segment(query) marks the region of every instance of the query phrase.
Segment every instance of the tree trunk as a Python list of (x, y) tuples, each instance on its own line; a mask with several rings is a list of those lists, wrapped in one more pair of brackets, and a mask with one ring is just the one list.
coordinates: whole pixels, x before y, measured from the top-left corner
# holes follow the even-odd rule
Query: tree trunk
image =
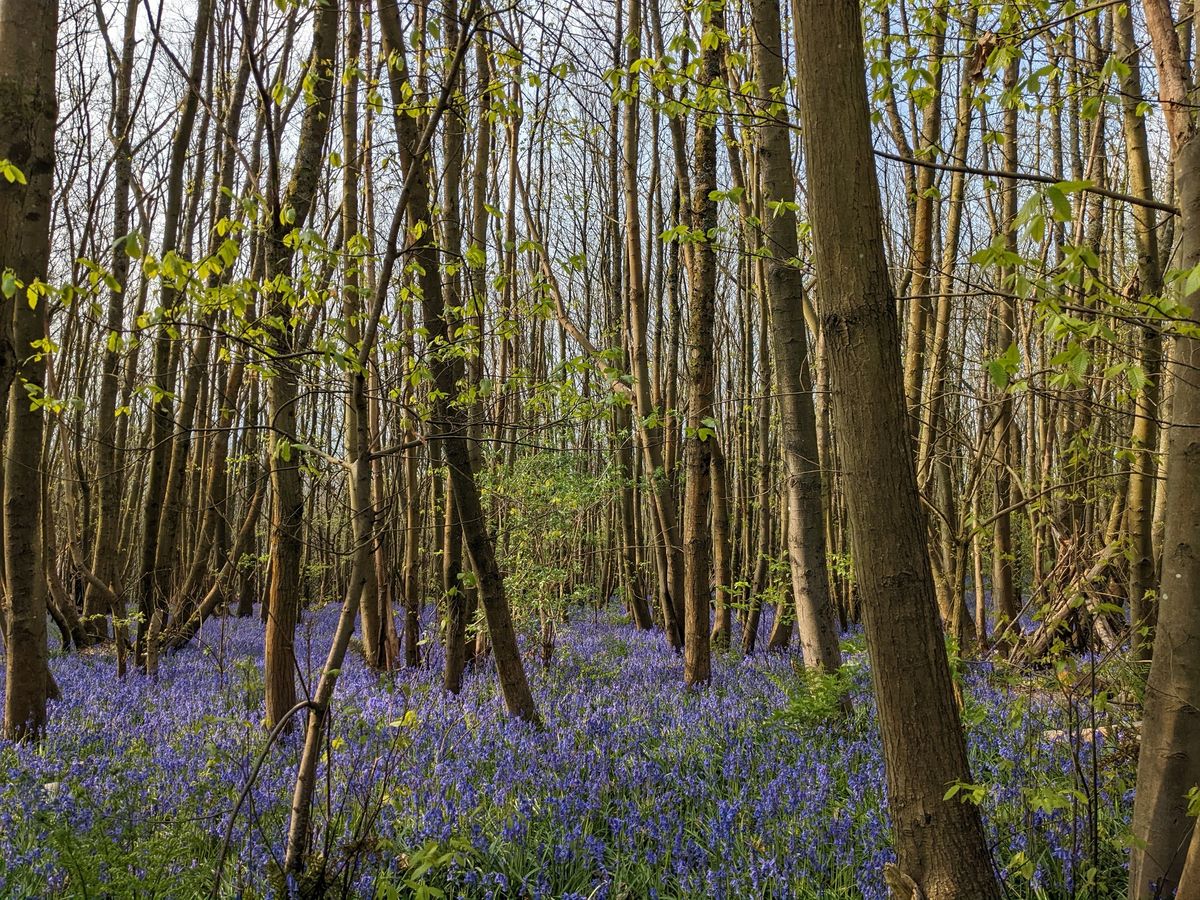
[[(1184, 332), (1175, 336), (1169, 363), (1174, 386), (1165, 464), (1171, 484), (1164, 501), (1164, 529), (1158, 619), (1146, 692), (1132, 829), (1135, 840), (1130, 866), (1129, 897), (1134, 900), (1170, 895), (1180, 879), (1193, 820), (1187, 816), (1187, 792), (1200, 782), (1200, 558), (1195, 549), (1196, 534), (1200, 533), (1200, 384), (1194, 376), (1200, 363), (1200, 339)], [(1185, 270), (1200, 265), (1200, 145), (1194, 99), (1168, 0), (1142, 0), (1158, 72), (1160, 96), (1170, 135), (1179, 210), (1179, 266)], [(1180, 298), (1194, 312), (1200, 291)]]
[(833, 0), (798, 0), (798, 68), (819, 301), (833, 392), (832, 407), (846, 479), (851, 534), (884, 750), (890, 815), (900, 871), (933, 900), (970, 897), (985, 900), (1000, 897), (977, 806), (944, 797), (950, 785), (971, 780), (935, 599), (901, 381), (899, 338), (896, 309), (883, 249), (882, 216), (871, 144), (859, 6)]
[[(764, 202), (766, 288), (771, 306), (771, 335), (775, 354), (784, 459), (787, 467), (788, 552), (800, 642), (806, 665), (821, 671), (835, 671), (841, 663), (836, 614), (830, 592), (822, 495), (822, 482), (804, 310), (803, 271), (799, 268), (794, 176), (784, 104), (765, 104), (758, 128), (761, 188)], [(778, 0), (755, 0), (752, 4), (755, 73), (764, 95), (783, 88), (784, 75)]]
[[(443, 586), (446, 613), (444, 687), (455, 694), (459, 691), (466, 660), (467, 609), (468, 605), (467, 589), (463, 581), (463, 529), (458, 517), (458, 508), (453, 496), (453, 481), (447, 479), (446, 489), (443, 551)], [(460, 70), (446, 115), (443, 139), (445, 163), (442, 181), (442, 250), (450, 260), (461, 258), (461, 177), (465, 159), (465, 103), (462, 99), (464, 80)], [(453, 317), (448, 326), (452, 332), (462, 329), (462, 319), (453, 311), (463, 306), (461, 273), (446, 273), (443, 278), (448, 313)], [(458, 0), (447, 0), (443, 10), (443, 29), (450, 46), (456, 45), (458, 38)], [(478, 469), (478, 460), (472, 456), (473, 472)]]
[[(685, 489), (683, 523), (684, 567), (684, 681), (688, 687), (706, 684), (711, 680), (710, 597), (711, 530), (708, 523), (713, 445), (719, 440), (713, 415), (715, 369), (713, 347), (716, 300), (716, 263), (714, 247), (717, 224), (717, 203), (710, 194), (716, 191), (717, 134), (714, 117), (703, 113), (696, 117), (691, 222), (696, 241), (690, 247), (688, 346), (687, 365), (689, 392), (685, 438)], [(700, 93), (721, 88), (721, 41), (725, 40), (723, 4), (718, 3), (705, 13), (708, 19), (703, 30), (708, 39), (701, 57)]]
[[(1011, 518), (1008, 508), (1012, 502), (1011, 473), (1014, 460), (1015, 429), (1012, 396), (1005, 385), (999, 389), (992, 438), (993, 492), (992, 571), (992, 593), (994, 608), (994, 630), (997, 635), (1002, 634), (1017, 615)], [(998, 298), (992, 352), (995, 357), (1003, 356), (1015, 340), (1015, 303), (1005, 292), (1011, 290), (1011, 272), (1005, 271), (1002, 275), (1001, 294)], [(1017, 249), (1016, 219), (1018, 186), (1015, 178), (1003, 179), (1001, 223), (1006, 249), (1014, 253)], [(1004, 169), (1015, 172), (1017, 161), (1017, 107), (1011, 102), (1004, 112), (1004, 138), (1003, 149)], [(1015, 55), (1006, 68), (1005, 83), (1007, 89), (1015, 89), (1019, 75), (1020, 57)]]
[[(303, 532), (305, 507), (300, 471), (302, 463), (297, 424), (297, 407), (299, 400), (299, 375), (293, 354), (296, 331), (289, 323), (293, 316), (282, 290), (275, 292), (272, 313), (280, 322), (272, 336), (272, 353), (279, 359), (268, 385), (268, 410), (271, 439), (270, 470), (273, 493), (270, 540), (271, 575), (267, 601), (264, 671), (267, 727), (272, 727), (296, 704), (294, 636), (299, 614), (302, 589)], [(333, 2), (320, 5), (314, 18), (313, 48), (309, 64), (313, 94), (302, 120), (292, 178), (283, 199), (273, 211), (268, 247), (267, 278), (288, 277), (293, 253), (283, 242), (288, 234), (304, 227), (314, 203), (316, 183), (322, 167), (324, 144), (330, 128), (333, 86), (331, 72), (336, 50), (338, 7)]]
[[(421, 268), (418, 277), (424, 326), (437, 395), (432, 421), (440, 436), (435, 443), (445, 453), (453, 495), (484, 608), (504, 702), (509, 714), (534, 722), (540, 721), (525, 673), (495, 551), (475, 479), (468, 441), (469, 417), (456, 402), (463, 369), (461, 355), (455, 351), (456, 336), (451, 333), (437, 252), (429, 226), (432, 209), (427, 156), (413, 119), (400, 113), (396, 118), (402, 165), (405, 172), (408, 216), (412, 235), (412, 253)], [(394, 102), (401, 107), (405, 101), (406, 59), (405, 42), (395, 0), (383, 0), (379, 9), (385, 52), (391, 61), (388, 74)]]
[(713, 447), (711, 475), (712, 527), (715, 605), (716, 613), (711, 642), (720, 649), (729, 649), (732, 630), (732, 618), (731, 599), (732, 582), (729, 510), (726, 461), (723, 449), (718, 441)]
[[(118, 456), (116, 411), (120, 382), (119, 372), (121, 348), (117, 338), (124, 324), (124, 299), (130, 259), (125, 246), (115, 246), (112, 255), (111, 272), (119, 287), (110, 291), (106, 311), (106, 346), (102, 362), (101, 384), (97, 411), (96, 477), (98, 482), (99, 511), (91, 568), (97, 577), (115, 591), (117, 573), (121, 487), (123, 479), (116, 462)], [(136, 43), (137, 0), (126, 0), (120, 60), (114, 60), (117, 75), (110, 136), (114, 145), (113, 234), (118, 241), (130, 232), (130, 198), (132, 179), (132, 149), (129, 135), (132, 73)], [(103, 639), (107, 633), (104, 617), (109, 612), (115, 617), (123, 616), (123, 610), (110, 609), (98, 590), (89, 584), (85, 594), (83, 609), (83, 625), (89, 641)]]
[[(139, 619), (137, 631), (137, 647), (139, 655), (144, 652), (146, 631), (156, 610), (165, 608), (166, 595), (163, 587), (171, 572), (160, 570), (158, 548), (164, 501), (167, 495), (174, 417), (171, 398), (175, 390), (174, 370), (178, 362), (177, 341), (173, 339), (175, 310), (178, 293), (173, 279), (162, 279), (159, 316), (152, 357), (154, 387), (149, 434), (150, 448), (141, 541), (141, 563), (139, 573)], [(212, 0), (202, 0), (197, 5), (188, 72), (178, 120), (172, 137), (163, 222), (163, 238), (160, 255), (164, 259), (179, 253), (180, 238), (186, 234), (183, 226), (187, 160), (192, 147), (212, 15)]]
[[(639, 201), (640, 178), (638, 168), (639, 152), (638, 75), (631, 70), (624, 116), (624, 156), (623, 179), (626, 244), (626, 282), (630, 335), (630, 359), (641, 443), (652, 488), (653, 510), (665, 547), (667, 596), (663, 598), (664, 629), (672, 646), (680, 649), (684, 644), (685, 578), (686, 565), (676, 507), (676, 497), (663, 453), (663, 425), (657, 421), (660, 413), (652, 399), (647, 346), (648, 316), (643, 279), (642, 248)], [(640, 57), (641, 24), (640, 0), (628, 0), (627, 47), (630, 63)]]
[[(1150, 595), (1155, 585), (1156, 565), (1152, 538), (1159, 406), (1162, 375), (1162, 334), (1149, 304), (1162, 293), (1156, 213), (1151, 209), (1134, 206), (1129, 210), (1134, 219), (1134, 233), (1137, 249), (1137, 276), (1132, 288), (1138, 302), (1147, 305), (1141, 329), (1141, 364), (1146, 381), (1136, 395), (1131, 441), (1135, 455), (1127, 487), (1126, 520), (1132, 557), (1130, 561), (1128, 597), (1133, 646), (1138, 658), (1149, 659), (1153, 641), (1153, 627), (1157, 606)], [(1121, 81), (1122, 122), (1131, 194), (1153, 201), (1153, 184), (1145, 118), (1138, 109), (1143, 97), (1140, 68), (1140, 57), (1131, 17), (1114, 9), (1111, 16), (1118, 46), (1127, 67)]]
[(47, 585), (42, 559), (41, 519), (44, 412), (41, 406), (46, 376), (46, 355), (38, 343), (47, 340), (46, 307), (52, 300), (44, 281), (48, 276), (55, 131), (58, 108), (55, 85), (58, 23), (58, 0), (3, 0), (0, 11), (0, 157), (22, 174), (0, 179), (0, 263), (5, 285), (0, 303), (5, 315), (0, 340), (4, 341), (8, 414), (3, 480), (3, 547), (8, 603), (4, 624), (6, 663), (4, 734), (9, 740), (38, 739), (44, 729), (51, 680), (47, 664)]

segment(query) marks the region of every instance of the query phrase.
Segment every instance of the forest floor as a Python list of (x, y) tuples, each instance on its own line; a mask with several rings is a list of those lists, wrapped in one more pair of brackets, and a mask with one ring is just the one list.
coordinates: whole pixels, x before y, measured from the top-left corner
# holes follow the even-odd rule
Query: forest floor
[[(632, 898), (714, 897), (884, 898), (881, 869), (891, 857), (883, 806), (884, 774), (861, 637), (847, 636), (847, 677), (815, 680), (797, 676), (799, 653), (719, 656), (710, 688), (690, 693), (681, 686), (681, 663), (657, 634), (640, 633), (603, 614), (562, 627), (553, 661), (547, 668), (531, 653), (526, 664), (547, 727), (541, 731), (504, 717), (490, 666), (474, 674), (457, 698), (440, 690), (440, 653), (432, 646), (426, 668), (379, 679), (354, 659), (343, 672), (318, 799), (316, 847), (324, 864), (292, 885), (310, 895), (359, 897)], [(230, 828), (231, 813), (263, 748), (262, 629), (257, 619), (222, 619), (207, 624), (201, 644), (163, 661), (159, 676), (115, 678), (113, 660), (104, 653), (58, 655), (51, 662), (65, 699), (52, 707), (50, 730), (39, 747), (0, 744), (0, 897), (201, 897), (213, 895), (218, 860), (224, 857), (219, 897), (279, 895), (278, 869), (300, 739), (294, 734), (269, 751)], [(1133, 763), (1117, 703), (1092, 702), (1094, 680), (1085, 660), (1074, 677), (1004, 673), (980, 662), (960, 666), (974, 781), (957, 794), (984, 807), (995, 858), (1013, 897), (1121, 897)], [(298, 633), (297, 653), (311, 681), (324, 656), (338, 610), (328, 607), (309, 615)], [(1094, 743), (1069, 737), (1095, 725), (1115, 725), (1110, 738)], [(843, 689), (855, 704), (849, 718), (834, 714)]]

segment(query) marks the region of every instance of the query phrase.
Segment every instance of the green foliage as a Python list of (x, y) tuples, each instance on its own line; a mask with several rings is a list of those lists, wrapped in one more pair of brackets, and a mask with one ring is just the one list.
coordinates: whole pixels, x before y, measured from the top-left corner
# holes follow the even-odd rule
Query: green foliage
[(949, 786), (943, 797), (944, 800), (949, 800), (957, 797), (962, 802), (978, 806), (983, 804), (988, 792), (986, 785), (963, 782), (957, 782)]
[(22, 185), (27, 185), (27, 179), (21, 169), (14, 164), (9, 159), (5, 158), (0, 160), (0, 176), (3, 176), (9, 184), (16, 183)]
[(506, 575), (506, 590), (518, 623), (526, 628), (540, 623), (544, 615), (558, 621), (571, 603), (595, 600), (593, 585), (583, 583), (583, 554), (595, 548), (598, 537), (587, 525), (587, 519), (611, 500), (618, 487), (612, 474), (590, 475), (571, 454), (545, 451), (515, 459), (510, 465), (489, 467), (481, 476), (480, 484), (504, 527), (504, 540), (498, 543), (499, 560)]
[(384, 853), (397, 861), (396, 873), (384, 872), (375, 889), (375, 900), (439, 900), (448, 896), (446, 890), (438, 886), (438, 882), (452, 866), (461, 867), (468, 865), (475, 851), (469, 841), (455, 836), (444, 842), (428, 841), (415, 851), (406, 853), (392, 841), (384, 841), (381, 848)]
[(846, 709), (846, 702), (854, 688), (859, 667), (852, 663), (846, 663), (835, 672), (826, 673), (796, 666), (791, 676), (768, 673), (771, 680), (783, 694), (783, 703), (766, 718), (768, 722), (798, 731), (839, 719)]
[(827, 553), (828, 564), (832, 574), (837, 578), (849, 584), (853, 584), (855, 580), (853, 556), (850, 551), (839, 553), (831, 551)]

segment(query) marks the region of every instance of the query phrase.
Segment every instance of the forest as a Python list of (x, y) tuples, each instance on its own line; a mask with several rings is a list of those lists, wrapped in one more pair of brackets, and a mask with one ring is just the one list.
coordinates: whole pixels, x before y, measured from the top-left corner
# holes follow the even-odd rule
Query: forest
[(0, 571), (4, 709), (0, 748), (0, 898), (610, 898), (796, 898), (800, 900), (1200, 900), (1200, 71), (1192, 0), (96, 0), (0, 0)]

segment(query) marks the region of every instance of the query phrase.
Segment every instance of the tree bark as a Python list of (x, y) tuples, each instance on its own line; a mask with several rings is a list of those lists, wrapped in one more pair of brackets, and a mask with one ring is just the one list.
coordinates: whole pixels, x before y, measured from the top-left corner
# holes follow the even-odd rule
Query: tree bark
[[(461, 356), (454, 351), (455, 336), (450, 332), (437, 249), (432, 241), (429, 162), (414, 120), (404, 114), (396, 115), (411, 235), (410, 248), (421, 269), (418, 278), (422, 312), (437, 396), (432, 421), (439, 434), (437, 442), (445, 456), (454, 499), (483, 604), (505, 706), (510, 714), (536, 723), (540, 721), (524, 669), (498, 563), (475, 478), (468, 441), (469, 418), (455, 401), (463, 369)], [(402, 106), (407, 72), (405, 43), (395, 0), (382, 0), (379, 9), (385, 53), (391, 61), (388, 75), (394, 103)]]
[[(294, 637), (299, 615), (302, 589), (303, 530), (305, 507), (300, 470), (302, 462), (297, 423), (299, 396), (299, 374), (293, 354), (296, 330), (292, 323), (293, 313), (282, 291), (275, 291), (271, 314), (276, 320), (271, 349), (278, 362), (268, 384), (268, 411), (271, 440), (270, 471), (273, 494), (270, 540), (271, 575), (267, 601), (264, 671), (267, 727), (272, 727), (296, 704)], [(282, 201), (276, 201), (267, 246), (267, 278), (289, 276), (293, 252), (284, 242), (287, 235), (304, 227), (314, 203), (316, 183), (322, 167), (324, 145), (330, 128), (333, 91), (332, 67), (336, 51), (338, 15), (337, 3), (322, 0), (313, 19), (313, 47), (309, 62), (313, 97), (304, 112), (292, 176)]]
[(6, 660), (4, 735), (11, 740), (39, 739), (46, 722), (46, 703), (52, 684), (47, 663), (47, 584), (42, 559), (41, 522), (44, 413), (42, 405), (46, 381), (46, 305), (52, 301), (44, 280), (48, 277), (55, 127), (58, 109), (55, 80), (57, 56), (58, 0), (5, 0), (0, 5), (0, 123), (0, 158), (19, 169), (20, 178), (0, 178), (0, 260), (6, 287), (0, 300), (5, 319), (0, 337), (5, 344), (8, 416), (3, 477), (4, 555), (8, 608), (4, 621)]
[[(1146, 692), (1132, 829), (1136, 841), (1131, 857), (1129, 890), (1131, 900), (1168, 896), (1178, 885), (1194, 820), (1187, 816), (1187, 791), (1200, 781), (1200, 559), (1194, 543), (1200, 530), (1200, 383), (1195, 376), (1200, 364), (1200, 340), (1185, 331), (1176, 335), (1170, 357), (1170, 376), (1174, 384), (1165, 464), (1171, 484), (1164, 501), (1164, 529), (1158, 619)], [(1160, 98), (1169, 130), (1180, 217), (1178, 225), (1180, 267), (1186, 270), (1200, 265), (1200, 138), (1194, 98), (1169, 3), (1165, 0), (1142, 0), (1158, 73)], [(1180, 299), (1195, 311), (1200, 291)], [(1195, 327), (1194, 311), (1188, 324)]]
[(835, 671), (841, 663), (836, 614), (830, 591), (822, 495), (822, 482), (804, 310), (803, 271), (799, 268), (795, 187), (785, 105), (770, 98), (785, 88), (779, 0), (752, 0), (754, 66), (759, 89), (765, 98), (757, 130), (761, 187), (764, 203), (766, 288), (771, 306), (771, 337), (775, 355), (784, 460), (787, 468), (787, 490), (789, 525), (787, 545), (800, 641), (806, 666), (823, 671)]
[[(105, 322), (106, 334), (97, 417), (96, 477), (98, 482), (99, 512), (91, 567), (96, 576), (118, 594), (116, 586), (119, 536), (120, 496), (123, 479), (115, 460), (124, 448), (117, 446), (117, 405), (120, 383), (121, 347), (118, 338), (124, 323), (124, 297), (128, 280), (129, 256), (124, 245), (114, 246), (110, 267), (118, 287), (109, 291)], [(130, 141), (132, 74), (136, 44), (137, 0), (126, 0), (120, 58), (114, 60), (116, 75), (110, 137), (114, 147), (113, 207), (113, 235), (118, 241), (130, 232), (130, 198), (132, 178), (132, 149)], [(83, 625), (88, 641), (95, 641), (106, 637), (105, 614), (122, 617), (125, 610), (109, 609), (107, 602), (90, 583), (85, 593), (83, 609)]]
[[(1131, 441), (1135, 456), (1127, 484), (1126, 523), (1132, 557), (1130, 561), (1128, 597), (1133, 647), (1138, 658), (1149, 659), (1153, 643), (1153, 628), (1157, 605), (1150, 596), (1155, 587), (1156, 560), (1152, 538), (1159, 406), (1162, 376), (1162, 337), (1160, 325), (1151, 313), (1150, 298), (1161, 297), (1162, 283), (1156, 215), (1153, 209), (1132, 207), (1137, 254), (1137, 276), (1134, 286), (1137, 301), (1147, 305), (1141, 329), (1140, 360), (1146, 381), (1136, 396)], [(1149, 200), (1154, 200), (1152, 176), (1145, 119), (1138, 108), (1143, 99), (1139, 52), (1130, 15), (1113, 10), (1111, 18), (1119, 51), (1128, 69), (1121, 80), (1122, 125), (1131, 193)]]
[[(664, 629), (672, 646), (680, 649), (684, 644), (685, 588), (686, 563), (671, 476), (663, 455), (663, 425), (658, 420), (660, 413), (652, 398), (647, 345), (648, 315), (643, 278), (642, 241), (639, 202), (639, 75), (630, 71), (623, 123), (623, 179), (626, 246), (626, 283), (630, 338), (630, 358), (639, 435), (652, 488), (653, 510), (665, 547), (667, 597), (663, 598)], [(630, 64), (641, 56), (641, 0), (628, 0), (628, 20), (626, 28), (626, 49)]]
[[(684, 682), (689, 687), (706, 684), (711, 680), (710, 616), (710, 573), (712, 536), (708, 521), (713, 445), (719, 440), (713, 416), (715, 369), (713, 346), (716, 302), (716, 261), (714, 248), (717, 232), (716, 176), (717, 140), (715, 113), (698, 112), (696, 120), (691, 206), (693, 242), (690, 247), (688, 346), (687, 365), (689, 392), (685, 438), (685, 488), (682, 536), (684, 549)], [(708, 38), (701, 56), (699, 95), (716, 107), (711, 91), (722, 90), (721, 61), (725, 11), (721, 0), (704, 13), (703, 32)]]
[(883, 249), (882, 214), (871, 142), (859, 6), (842, 0), (797, 0), (799, 42), (797, 56), (819, 304), (833, 392), (832, 407), (846, 479), (851, 534), (884, 748), (889, 808), (899, 869), (933, 900), (969, 897), (984, 900), (1000, 897), (977, 806), (943, 797), (950, 785), (971, 779), (938, 616), (901, 381), (899, 337), (895, 303)]
[[(1011, 515), (1008, 510), (1012, 503), (1012, 469), (1014, 462), (1015, 428), (1012, 396), (1006, 387), (1000, 387), (992, 435), (993, 513), (996, 517), (992, 533), (992, 593), (995, 612), (994, 628), (997, 635), (1004, 632), (1017, 615)], [(1002, 291), (997, 300), (992, 351), (995, 356), (1002, 356), (1014, 342), (1016, 313), (1013, 298), (1006, 293), (1010, 288), (1011, 274), (1007, 269), (1002, 275)], [(1015, 253), (1017, 249), (1016, 219), (1017, 215), (1017, 183), (1015, 177), (1003, 180), (1001, 223), (1006, 249)], [(1015, 171), (1017, 151), (1017, 108), (1011, 102), (1004, 112), (1004, 136), (1003, 151), (1006, 171)], [(1015, 55), (1004, 73), (1006, 89), (1015, 89), (1019, 75), (1020, 57)]]
[[(156, 610), (165, 608), (167, 596), (165, 587), (171, 572), (159, 568), (159, 539), (173, 443), (174, 416), (171, 399), (175, 389), (174, 370), (178, 362), (172, 324), (178, 295), (173, 278), (163, 278), (160, 293), (160, 321), (157, 327), (152, 357), (154, 389), (149, 427), (150, 448), (141, 539), (141, 561), (139, 576), (137, 646), (139, 655), (145, 651), (146, 631)], [(164, 260), (179, 253), (181, 239), (186, 233), (183, 224), (187, 159), (191, 151), (212, 17), (212, 0), (202, 0), (197, 6), (187, 77), (177, 123), (172, 139), (163, 222), (163, 238), (160, 254)]]

